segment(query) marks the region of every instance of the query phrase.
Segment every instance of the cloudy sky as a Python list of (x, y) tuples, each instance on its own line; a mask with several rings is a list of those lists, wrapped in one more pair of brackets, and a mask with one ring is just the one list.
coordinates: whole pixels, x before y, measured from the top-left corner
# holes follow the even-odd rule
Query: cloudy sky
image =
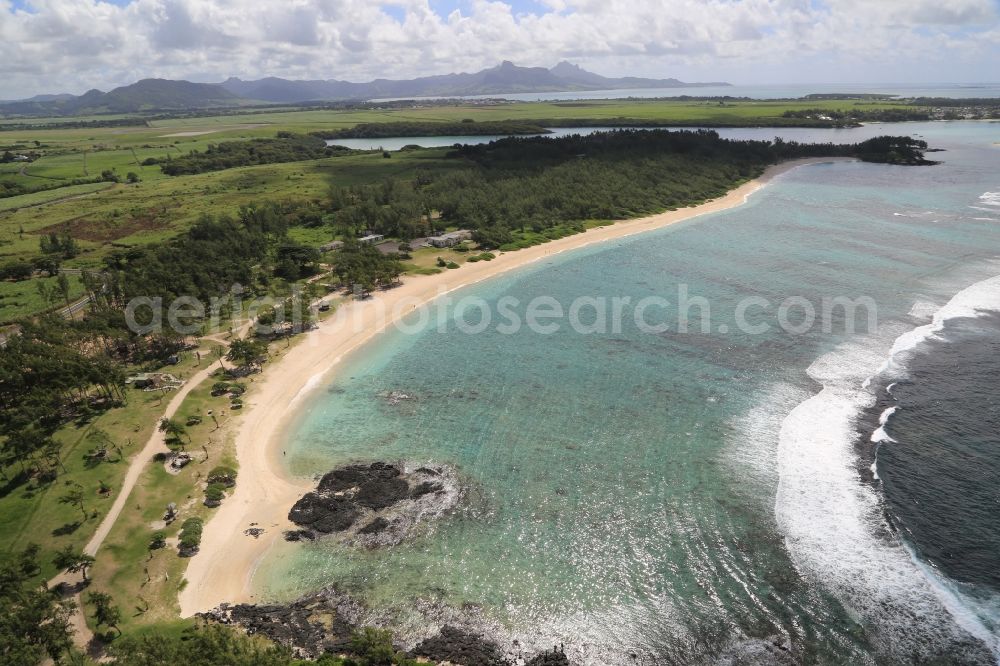
[(739, 83), (992, 82), (1000, 78), (1000, 0), (216, 0), (0, 0), (0, 100), (54, 92), (80, 93), (94, 86), (105, 90), (151, 76), (214, 82), (229, 76), (344, 79), (399, 78), (482, 69), (508, 59), (522, 65), (551, 66), (564, 58), (604, 75), (637, 75)]

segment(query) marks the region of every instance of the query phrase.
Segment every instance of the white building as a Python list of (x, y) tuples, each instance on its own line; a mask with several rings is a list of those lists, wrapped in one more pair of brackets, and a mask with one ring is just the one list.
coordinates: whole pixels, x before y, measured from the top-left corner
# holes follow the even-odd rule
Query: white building
[(468, 230), (459, 230), (428, 238), (427, 241), (430, 245), (440, 248), (451, 247), (461, 242), (472, 238), (472, 231)]

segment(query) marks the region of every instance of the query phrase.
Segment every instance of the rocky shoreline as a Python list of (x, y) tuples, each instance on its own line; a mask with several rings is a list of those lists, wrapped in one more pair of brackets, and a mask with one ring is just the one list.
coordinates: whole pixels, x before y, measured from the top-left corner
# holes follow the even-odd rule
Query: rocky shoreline
[(329, 472), (319, 480), (316, 490), (306, 494), (294, 504), (287, 517), (300, 528), (285, 533), (286, 540), (295, 541), (332, 537), (345, 545), (369, 548), (382, 548), (396, 545), (417, 532), (418, 527), (440, 518), (456, 507), (466, 492), (454, 469), (443, 465), (422, 465), (409, 470), (402, 464), (375, 462), (370, 464), (349, 465)]
[[(364, 625), (368, 613), (364, 607), (351, 597), (331, 587), (286, 604), (258, 605), (243, 604), (235, 605), (224, 604), (200, 616), (208, 621), (240, 627), (249, 634), (259, 634), (288, 647), (300, 658), (316, 659), (325, 654), (351, 655), (351, 636)], [(560, 646), (525, 657), (515, 644), (514, 649), (505, 649), (483, 634), (469, 628), (445, 624), (432, 635), (409, 647), (395, 645), (396, 649), (413, 658), (419, 658), (436, 663), (446, 663), (464, 666), (569, 666), (570, 662)]]
[[(376, 462), (349, 465), (332, 470), (319, 479), (316, 488), (299, 498), (287, 516), (298, 528), (284, 533), (286, 541), (329, 539), (345, 547), (388, 548), (397, 545), (455, 509), (466, 495), (469, 488), (460, 482), (456, 469), (445, 465)], [(351, 636), (362, 627), (393, 627), (393, 614), (375, 613), (359, 601), (331, 586), (287, 604), (223, 604), (200, 616), (208, 621), (240, 627), (249, 634), (260, 634), (290, 648), (300, 658), (315, 659), (325, 654), (351, 655)], [(466, 666), (569, 666), (569, 660), (560, 648), (528, 654), (516, 640), (502, 645), (489, 636), (503, 635), (470, 609), (459, 610), (425, 599), (414, 607), (424, 619), (421, 630), (408, 638), (409, 644), (394, 647), (412, 658)]]

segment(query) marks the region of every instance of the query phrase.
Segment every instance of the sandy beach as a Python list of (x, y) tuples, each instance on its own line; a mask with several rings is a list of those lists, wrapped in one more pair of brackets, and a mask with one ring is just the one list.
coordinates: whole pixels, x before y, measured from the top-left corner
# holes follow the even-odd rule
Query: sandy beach
[[(362, 301), (350, 301), (265, 369), (255, 380), (236, 428), (235, 443), (240, 473), (236, 489), (205, 526), (200, 552), (190, 560), (186, 574), (187, 583), (178, 597), (183, 618), (215, 607), (222, 603), (254, 602), (253, 577), (260, 561), (281, 538), (284, 530), (293, 527), (286, 517), (290, 506), (313, 485), (310, 480), (290, 478), (282, 464), (280, 445), (289, 420), (293, 418), (297, 403), (310, 391), (329, 382), (343, 357), (372, 339), (417, 306), (430, 302), (444, 294), (568, 251), (665, 227), (691, 218), (736, 207), (777, 176), (801, 165), (833, 162), (836, 158), (816, 158), (788, 162), (769, 168), (764, 175), (737, 188), (722, 197), (698, 206), (621, 222), (515, 252), (503, 253), (491, 262), (466, 263), (460, 269), (431, 276), (407, 277), (402, 285)], [(243, 533), (254, 523), (266, 531), (256, 539)]]

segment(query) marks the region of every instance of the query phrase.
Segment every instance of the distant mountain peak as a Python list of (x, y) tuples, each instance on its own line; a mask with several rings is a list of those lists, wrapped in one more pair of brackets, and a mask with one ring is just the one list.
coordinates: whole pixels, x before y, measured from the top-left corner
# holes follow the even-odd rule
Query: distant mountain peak
[(576, 73), (584, 71), (579, 65), (564, 60), (562, 60), (549, 70), (558, 75), (562, 72), (571, 73)]
[(289, 80), (271, 76), (255, 80), (247, 80), (233, 76), (216, 85), (158, 78), (148, 78), (105, 92), (94, 89), (78, 97), (41, 98), (1, 104), (0, 111), (28, 115), (67, 115), (96, 112), (128, 113), (138, 111), (233, 107), (253, 102), (296, 103), (318, 101), (432, 97), (451, 97), (527, 93), (648, 88), (673, 88), (728, 84), (713, 83), (709, 84), (685, 83), (676, 79), (612, 78), (590, 72), (571, 62), (561, 61), (552, 68), (519, 66), (507, 59), (496, 66), (476, 72), (429, 76), (408, 80), (378, 79), (363, 83), (334, 80)]

